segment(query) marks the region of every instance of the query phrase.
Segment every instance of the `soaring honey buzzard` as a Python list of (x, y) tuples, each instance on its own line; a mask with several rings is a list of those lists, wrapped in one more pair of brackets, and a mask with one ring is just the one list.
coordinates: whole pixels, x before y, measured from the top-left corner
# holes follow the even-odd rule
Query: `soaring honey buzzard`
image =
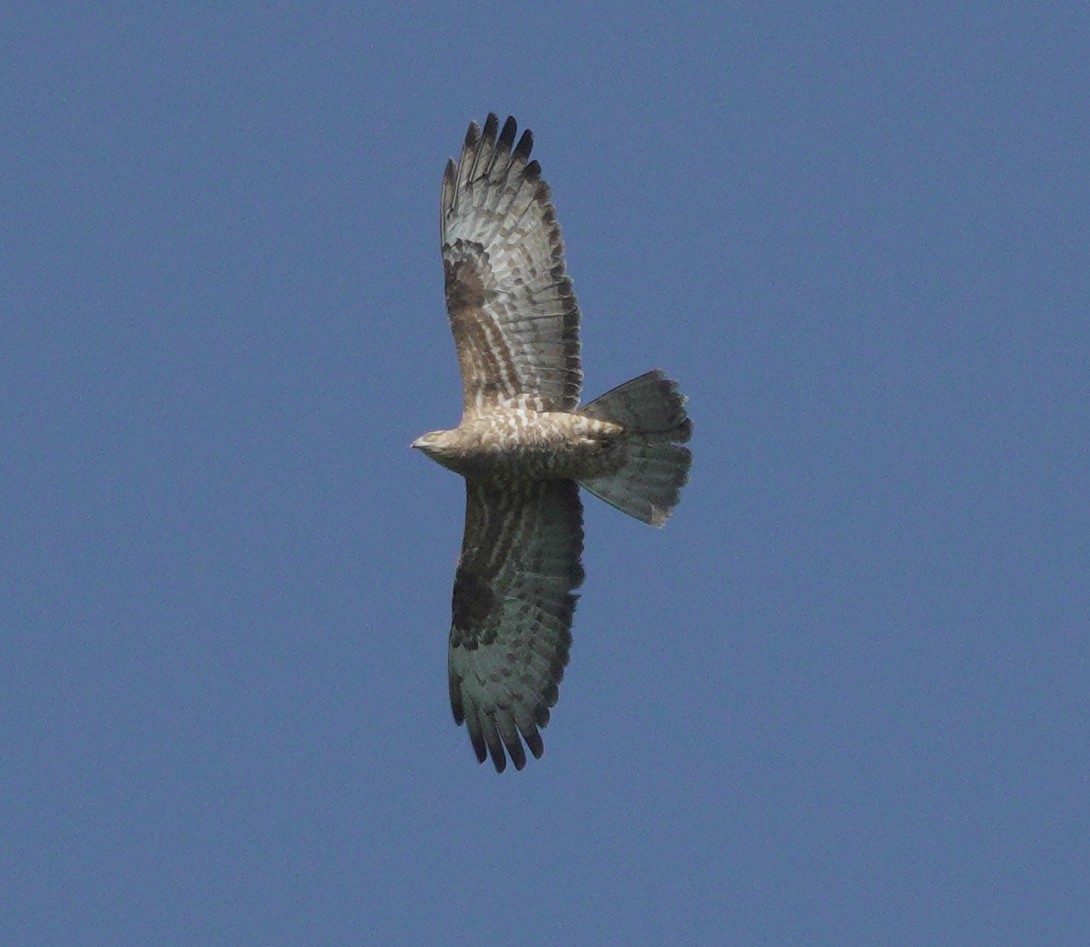
[(458, 428), (425, 434), (411, 445), (466, 479), (467, 501), (463, 544), (455, 578), (448, 664), (451, 705), (456, 723), (466, 725), (479, 763), (489, 755), (497, 771), (504, 771), (507, 753), (518, 771), (527, 762), (522, 740), (536, 758), (543, 754), (542, 736), (568, 660), (576, 592), (584, 579), (582, 513), (579, 485), (629, 515), (662, 527), (689, 476), (691, 424), (677, 386), (659, 371), (647, 372), (578, 409), (582, 379), (578, 307), (564, 263), (561, 234), (538, 161), (528, 161), (534, 139), (527, 129), (515, 144), (517, 122), (509, 116), (497, 138), (498, 117), (490, 113), (483, 128), (470, 124), (459, 162), (447, 161), (441, 192), (441, 235), (446, 301), (461, 369), (464, 409)]

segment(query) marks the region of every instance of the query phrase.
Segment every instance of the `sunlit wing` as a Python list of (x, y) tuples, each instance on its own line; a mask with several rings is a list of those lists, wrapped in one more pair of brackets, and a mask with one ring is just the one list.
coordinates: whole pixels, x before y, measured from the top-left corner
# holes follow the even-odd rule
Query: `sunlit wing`
[(447, 162), (441, 193), (441, 235), (447, 306), (461, 369), (465, 415), (484, 415), (497, 406), (523, 406), (539, 410), (573, 410), (578, 403), (582, 379), (579, 336), (579, 310), (563, 259), (563, 244), (547, 184), (541, 179), (539, 163), (529, 160), (533, 136), (526, 130), (516, 144), (517, 123), (508, 117), (497, 138), (498, 118), (490, 113), (483, 130), (471, 123), (459, 162)]

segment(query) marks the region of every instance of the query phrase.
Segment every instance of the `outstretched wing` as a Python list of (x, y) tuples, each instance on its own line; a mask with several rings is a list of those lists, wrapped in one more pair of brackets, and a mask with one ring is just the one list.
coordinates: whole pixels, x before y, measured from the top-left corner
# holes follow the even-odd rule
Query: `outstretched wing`
[(482, 130), (473, 122), (469, 127), (459, 162), (447, 161), (441, 192), (441, 236), (447, 306), (461, 369), (465, 415), (486, 415), (498, 405), (546, 410), (575, 410), (581, 389), (579, 313), (571, 282), (565, 271), (562, 239), (547, 185), (541, 178), (538, 162), (528, 161), (533, 141), (529, 130), (514, 144), (518, 124), (509, 116), (497, 138), (498, 118), (490, 113)]
[(542, 756), (543, 744), (539, 729), (547, 725), (569, 655), (572, 620), (579, 586), (584, 575), (580, 560), (583, 544), (582, 507), (576, 482), (568, 480), (500, 483), (467, 479), (467, 507), (463, 546), (454, 584), (448, 667), (451, 703), (456, 723), (466, 725), (479, 762), (490, 756), (498, 773), (506, 767), (505, 750), (519, 771), (527, 759), (519, 735), (536, 758)]

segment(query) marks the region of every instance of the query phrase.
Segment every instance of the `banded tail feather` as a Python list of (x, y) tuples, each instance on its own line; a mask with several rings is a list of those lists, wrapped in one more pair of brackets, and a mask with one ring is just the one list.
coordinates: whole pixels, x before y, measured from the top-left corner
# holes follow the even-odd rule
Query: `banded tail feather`
[(624, 459), (619, 470), (607, 476), (580, 480), (581, 485), (593, 494), (623, 512), (651, 525), (662, 527), (680, 498), (680, 489), (688, 480), (691, 463), (691, 452), (682, 445), (691, 438), (692, 424), (686, 412), (686, 397), (680, 393), (676, 384), (657, 369), (631, 380), (604, 394), (581, 409), (582, 415), (621, 424), (625, 429), (620, 446)]

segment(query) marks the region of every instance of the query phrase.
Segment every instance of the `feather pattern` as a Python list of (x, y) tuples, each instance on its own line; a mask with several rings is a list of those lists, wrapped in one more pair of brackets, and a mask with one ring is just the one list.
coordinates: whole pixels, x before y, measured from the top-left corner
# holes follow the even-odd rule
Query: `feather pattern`
[(483, 416), (498, 406), (526, 407), (536, 411), (573, 410), (578, 403), (582, 380), (579, 334), (579, 310), (564, 263), (562, 238), (547, 184), (541, 180), (538, 162), (528, 160), (534, 143), (531, 132), (524, 131), (516, 146), (517, 122), (508, 117), (497, 137), (498, 118), (490, 113), (483, 130), (471, 123), (459, 162), (447, 162), (441, 193), (441, 240), (448, 314), (458, 353), (463, 385), (463, 409), (466, 416)]
[(545, 480), (504, 484), (468, 479), (465, 534), (454, 586), (448, 663), (451, 705), (456, 723), (466, 723), (479, 762), (490, 756), (497, 771), (505, 769), (507, 755), (518, 770), (527, 762), (520, 737), (536, 758), (544, 749), (539, 730), (547, 724), (569, 656), (572, 617), (583, 572), (580, 562), (583, 543), (582, 508), (576, 484), (570, 480)]

